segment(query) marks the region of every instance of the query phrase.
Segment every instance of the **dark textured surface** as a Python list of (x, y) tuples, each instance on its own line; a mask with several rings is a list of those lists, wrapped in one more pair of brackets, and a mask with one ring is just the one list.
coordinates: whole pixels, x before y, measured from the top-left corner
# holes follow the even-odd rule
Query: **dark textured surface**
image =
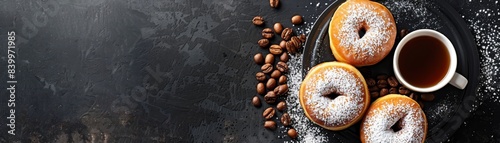
[[(6, 45), (8, 31), (15, 31), (17, 35), (16, 80), (16, 136), (10, 136), (5, 125), (8, 114), (6, 103), (8, 99), (6, 88), (3, 83), (0, 92), (0, 113), (1, 117), (0, 142), (149, 142), (278, 142), (289, 138), (280, 139), (283, 133), (276, 131), (269, 131), (263, 128), (262, 109), (253, 107), (249, 101), (255, 94), (255, 72), (260, 68), (252, 62), (253, 55), (261, 50), (256, 44), (262, 28), (252, 25), (250, 21), (255, 15), (265, 16), (267, 27), (271, 27), (274, 22), (282, 22), (286, 28), (292, 26), (288, 19), (295, 14), (302, 14), (306, 22), (312, 22), (332, 1), (317, 1), (283, 0), (279, 9), (270, 9), (268, 1), (232, 0), (201, 1), (191, 0), (148, 1), (132, 0), (89, 0), (85, 1), (63, 0), (14, 1), (0, 0), (0, 62), (1, 75), (7, 74)], [(481, 95), (473, 113), (451, 138), (449, 142), (500, 142), (500, 116), (499, 102), (491, 100), (489, 92)], [(499, 19), (498, 14), (494, 17), (475, 18), (477, 10), (489, 8), (498, 11), (498, 5), (493, 1), (448, 1), (466, 19), (473, 19), (465, 23), (498, 22), (487, 19)], [(8, 81), (6, 76), (1, 76), (1, 83)], [(294, 28), (307, 28), (308, 24)]]

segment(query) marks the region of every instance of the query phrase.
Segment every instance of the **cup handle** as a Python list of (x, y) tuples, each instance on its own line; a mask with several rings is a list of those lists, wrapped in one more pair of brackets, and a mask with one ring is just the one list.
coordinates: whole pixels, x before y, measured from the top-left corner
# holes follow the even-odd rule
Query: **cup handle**
[(452, 78), (449, 83), (454, 86), (460, 89), (465, 89), (466, 85), (467, 85), (468, 81), (464, 76), (458, 73), (454, 73), (453, 77)]

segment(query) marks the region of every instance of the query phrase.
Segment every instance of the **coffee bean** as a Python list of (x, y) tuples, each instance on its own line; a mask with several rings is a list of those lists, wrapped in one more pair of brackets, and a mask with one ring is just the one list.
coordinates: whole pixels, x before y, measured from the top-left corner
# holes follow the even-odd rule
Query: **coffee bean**
[(424, 94), (420, 94), (422, 95), (420, 96), (423, 101), (429, 101), (427, 102), (432, 101), (433, 101), (435, 97), (434, 94), (430, 93), (422, 93)]
[(283, 52), (282, 48), (278, 45), (274, 45), (276, 44), (272, 45), (271, 45), (269, 49), (270, 53), (275, 55), (279, 55), (283, 53)]
[(274, 34), (271, 28), (267, 28), (263, 29), (262, 33), (262, 37), (266, 39), (269, 39), (273, 37), (274, 35)]
[(268, 47), (270, 43), (269, 39), (260, 39), (258, 42), (259, 47), (264, 48)]
[(303, 20), (302, 16), (298, 15), (293, 15), (295, 16), (292, 16), (291, 20), (292, 24), (298, 25), (296, 24), (302, 24)]
[(269, 78), (266, 84), (267, 89), (271, 90), (275, 88), (277, 84), (276, 80), (274, 78), (270, 78), (270, 80)]
[(269, 108), (265, 109), (262, 115), (266, 120), (270, 120), (273, 116), (274, 118), (275, 113), (275, 109), (272, 108), (274, 107), (267, 107)]
[(416, 101), (418, 101), (418, 93), (413, 92), (411, 93), (410, 93), (409, 97)]
[(408, 95), (410, 92), (410, 90), (403, 86), (402, 85), (399, 89), (399, 93), (404, 95)]
[(281, 76), (281, 72), (278, 70), (274, 70), (271, 74), (271, 78), (277, 79)]
[(285, 63), (289, 60), (290, 56), (286, 53), (284, 52), (280, 57), (280, 61), (285, 62)]
[(264, 82), (266, 79), (266, 75), (262, 72), (258, 72), (257, 71), (256, 76), (257, 81), (262, 82)]
[(284, 40), (288, 40), (286, 41), (290, 40), (291, 36), (292, 37), (293, 30), (290, 28), (286, 28), (282, 31), (281, 36), (281, 38)]
[(282, 101), (278, 103), (276, 109), (277, 107), (277, 110), (282, 112), (286, 109), (287, 105), (286, 107), (286, 102), (284, 101)]
[(258, 83), (256, 89), (258, 94), (263, 95), (264, 95), (266, 91), (266, 87), (265, 87), (264, 83)]
[(286, 44), (286, 48), (288, 52), (288, 53), (293, 54), (297, 53), (297, 49), (298, 48), (294, 47), (294, 45), (292, 41), (287, 41)]
[(389, 93), (392, 94), (398, 94), (398, 89), (396, 87), (392, 87), (389, 89)]
[(274, 64), (274, 62), (275, 58), (273, 54), (267, 54), (265, 58), (265, 63), (268, 64)]
[(259, 26), (263, 25), (264, 24), (264, 20), (262, 16), (255, 16), (252, 20), (253, 24)]
[(281, 123), (285, 126), (289, 126), (291, 124), (291, 120), (289, 114), (287, 113), (283, 113), (280, 122), (281, 120)]
[(378, 98), (380, 93), (376, 91), (370, 93), (371, 98)]
[(256, 53), (258, 54), (254, 55), (254, 59), (255, 63), (260, 65), (264, 63), (264, 58), (262, 54), (260, 53)]
[(265, 102), (269, 104), (274, 104), (276, 102), (277, 98), (276, 93), (275, 95), (274, 91), (269, 91), (264, 97)]
[(373, 87), (369, 87), (369, 91), (372, 92), (379, 92), (380, 89), (376, 86), (371, 86)]
[(293, 44), (294, 48), (299, 49), (302, 47), (302, 43), (297, 36), (293, 36), (293, 38), (292, 36), (290, 40)]
[(275, 88), (274, 91), (277, 95), (285, 95), (288, 91), (288, 85), (286, 84), (282, 84), (284, 85), (280, 85)]
[(299, 38), (302, 43), (306, 42), (306, 35), (305, 34), (301, 34), (300, 33)]
[(404, 37), (409, 33), (407, 29), (402, 29), (400, 32), (401, 39), (402, 38)]
[(281, 61), (277, 63), (276, 67), (280, 72), (284, 73), (288, 71), (289, 69), (288, 70), (288, 66), (285, 62), (281, 62)]
[(252, 100), (252, 104), (256, 107), (261, 107), (261, 101), (259, 97), (258, 96), (254, 96)]
[(261, 68), (262, 72), (268, 74), (266, 73), (271, 73), (269, 72), (273, 71), (273, 66), (271, 64), (268, 63), (264, 64)]
[(279, 4), (279, 0), (270, 0), (270, 6), (273, 8), (277, 8)]
[(281, 34), (282, 30), (283, 32), (283, 27), (281, 23), (275, 23), (273, 27), (275, 32), (277, 33), (275, 34)]
[(280, 45), (280, 48), (281, 46), (283, 50), (286, 50), (286, 41), (284, 40), (282, 40), (279, 45)]
[(295, 139), (299, 136), (298, 135), (295, 129), (291, 128), (287, 131), (288, 136), (293, 139)]
[(388, 76), (389, 75), (383, 74), (379, 75), (377, 77), (378, 80), (387, 80)]
[(386, 88), (388, 85), (387, 80), (383, 79), (379, 79), (377, 83), (377, 87), (380, 88)]
[(386, 88), (382, 88), (381, 90), (380, 88), (380, 92), (379, 96), (381, 97), (386, 95), (389, 94), (389, 90)]
[(396, 87), (400, 84), (399, 83), (396, 78), (397, 77), (392, 76), (387, 79), (388, 84), (392, 87)]
[(264, 126), (266, 129), (275, 130), (276, 128), (276, 123), (274, 121), (270, 120), (266, 121), (265, 120)]
[(372, 78), (368, 78), (366, 81), (367, 85), (370, 87), (372, 87), (376, 85), (376, 81)]
[(287, 82), (287, 77), (285, 75), (281, 75), (283, 76), (280, 76), (279, 81), (278, 79), (279, 84), (286, 84)]

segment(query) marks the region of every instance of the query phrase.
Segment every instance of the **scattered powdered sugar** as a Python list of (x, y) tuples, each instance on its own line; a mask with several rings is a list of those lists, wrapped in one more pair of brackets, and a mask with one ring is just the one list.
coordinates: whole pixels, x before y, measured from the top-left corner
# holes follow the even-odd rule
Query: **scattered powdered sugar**
[(289, 70), (288, 80), (287, 84), (289, 85), (289, 94), (290, 94), (286, 100), (288, 107), (288, 112), (292, 120), (292, 125), (297, 131), (299, 136), (298, 136), (297, 140), (293, 140), (289, 142), (309, 142), (313, 143), (324, 142), (329, 142), (327, 137), (325, 132), (324, 134), (324, 129), (318, 126), (314, 126), (314, 124), (305, 116), (303, 108), (301, 107), (298, 95), (299, 95), (300, 86), (302, 82), (302, 66), (303, 54), (298, 54), (296, 55), (291, 55), (289, 62), (288, 60)]
[[(436, 4), (429, 4), (429, 2), (424, 0), (387, 0), (387, 1), (380, 2), (384, 5), (390, 10), (394, 17), (397, 25), (403, 24), (407, 23), (408, 24), (403, 26), (410, 26), (408, 27), (401, 27), (412, 30), (425, 28), (438, 29), (442, 28), (441, 22), (427, 7), (435, 5)], [(407, 22), (411, 21), (411, 23)]]
[[(306, 94), (303, 99), (307, 107), (307, 111), (309, 111), (310, 116), (316, 117), (320, 122), (318, 123), (324, 123), (325, 126), (336, 127), (343, 126), (351, 122), (356, 118), (359, 117), (364, 107), (365, 96), (363, 88), (363, 84), (360, 79), (353, 75), (356, 74), (344, 68), (334, 67), (324, 67), (327, 69), (315, 69), (321, 71), (321, 72), (308, 76), (309, 79), (304, 83), (306, 85), (304, 90)], [(342, 94), (334, 99), (324, 96), (336, 92)]]
[[(363, 128), (365, 136), (366, 142), (383, 143), (395, 142), (400, 143), (417, 143), (421, 142), (424, 138), (424, 129), (422, 125), (425, 121), (422, 115), (424, 114), (419, 106), (413, 105), (418, 103), (409, 104), (401, 99), (396, 100), (382, 101), (375, 103), (380, 108), (370, 109), (367, 114), (366, 119), (363, 123)], [(392, 126), (397, 123), (400, 118), (401, 122), (402, 129), (396, 132), (392, 130)], [(372, 107), (376, 107), (374, 104)]]
[[(342, 6), (348, 6), (346, 12), (347, 13), (335, 13), (335, 15), (346, 15), (343, 17), (333, 17), (336, 18), (342, 18), (339, 25), (340, 27), (339, 32), (334, 35), (340, 41), (339, 46), (341, 47), (345, 47), (347, 51), (352, 51), (344, 54), (349, 57), (354, 56), (353, 58), (360, 59), (370, 59), (383, 53), (387, 53), (389, 51), (383, 50), (388, 48), (379, 48), (383, 45), (390, 41), (391, 34), (395, 34), (395, 30), (395, 26), (391, 17), (390, 13), (380, 12), (381, 10), (379, 8), (367, 3), (355, 3), (347, 5), (342, 5), (338, 8), (346, 8)], [(370, 28), (366, 30), (365, 34), (361, 39), (358, 30), (364, 23)], [(347, 54), (349, 53), (355, 53), (353, 54)]]

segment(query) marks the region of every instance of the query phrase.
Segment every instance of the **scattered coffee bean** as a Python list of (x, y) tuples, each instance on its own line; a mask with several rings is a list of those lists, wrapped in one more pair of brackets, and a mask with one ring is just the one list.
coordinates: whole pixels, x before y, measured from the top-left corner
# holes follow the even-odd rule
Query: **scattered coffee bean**
[(387, 79), (388, 84), (392, 87), (396, 87), (400, 84), (399, 83), (396, 78), (397, 77), (392, 76)]
[(292, 36), (290, 40), (292, 43), (294, 48), (298, 50), (298, 49), (302, 48), (302, 43), (298, 37), (297, 36), (293, 36), (293, 38)]
[(280, 48), (281, 46), (283, 50), (286, 50), (286, 41), (284, 40), (282, 40), (279, 45), (280, 45)]
[(264, 95), (266, 91), (266, 87), (265, 87), (264, 83), (258, 83), (256, 89), (258, 94), (263, 95)]
[(403, 86), (402, 85), (399, 89), (399, 93), (405, 95), (406, 95), (410, 94), (410, 90)]
[(282, 112), (286, 109), (287, 105), (286, 107), (286, 102), (284, 101), (282, 101), (278, 103), (276, 109), (277, 107), (277, 110)]
[(264, 24), (264, 20), (262, 16), (255, 16), (252, 21), (254, 25), (260, 26)]
[(274, 121), (270, 120), (266, 121), (265, 120), (264, 127), (267, 129), (273, 130), (276, 129), (276, 123)]
[(295, 139), (299, 136), (298, 135), (295, 129), (291, 128), (287, 131), (288, 136), (293, 139)]
[(273, 8), (277, 8), (279, 4), (279, 0), (270, 0), (270, 6)]
[(406, 29), (402, 29), (400, 32), (400, 34), (401, 38), (405, 37), (408, 33), (408, 30)]
[(281, 23), (275, 23), (273, 27), (275, 32), (277, 33), (275, 34), (281, 34), (282, 30), (283, 32), (283, 27)]
[(387, 80), (383, 79), (379, 79), (381, 80), (378, 80), (377, 85), (378, 88), (386, 88), (388, 85)]
[(262, 115), (266, 120), (268, 120), (272, 119), (273, 116), (274, 118), (275, 113), (275, 109), (272, 108), (274, 107), (267, 107), (269, 108), (265, 109)]
[(257, 53), (254, 57), (254, 59), (255, 63), (260, 65), (264, 63), (264, 58), (262, 54), (261, 53)]
[(284, 52), (280, 57), (280, 61), (285, 62), (285, 63), (289, 60), (290, 56), (286, 53)]
[(297, 48), (295, 48), (293, 42), (291, 41), (287, 41), (286, 44), (286, 48), (288, 52), (288, 53), (293, 54), (297, 53)]
[(420, 96), (423, 101), (433, 101), (435, 97), (434, 94), (430, 93), (422, 93), (424, 94), (420, 94), (422, 95)]
[(275, 55), (279, 55), (283, 53), (283, 49), (278, 45), (274, 44), (275, 45), (271, 45), (269, 49), (270, 53)]
[(395, 87), (393, 87), (389, 89), (389, 93), (392, 94), (398, 94), (398, 89)]
[(295, 16), (292, 16), (291, 20), (292, 24), (298, 25), (296, 24), (302, 24), (303, 20), (302, 16), (298, 15), (293, 15)]
[(289, 126), (291, 124), (291, 120), (289, 114), (287, 113), (283, 113), (281, 119), (282, 120), (280, 120), (284, 127), (285, 126)]
[(269, 78), (266, 84), (267, 89), (271, 90), (275, 88), (277, 84), (276, 80), (274, 78), (270, 78), (270, 80)]
[(282, 75), (280, 71), (278, 70), (274, 70), (271, 74), (271, 78), (277, 79)]
[(380, 93), (375, 91), (370, 93), (372, 99), (373, 98), (378, 98)]
[(381, 97), (386, 95), (389, 94), (389, 90), (386, 88), (382, 88), (381, 90), (380, 88), (380, 92), (379, 96)]
[(262, 72), (258, 72), (257, 71), (256, 76), (257, 81), (262, 82), (264, 82), (266, 79), (266, 75)]
[(372, 87), (376, 85), (376, 81), (372, 78), (368, 78), (366, 81), (367, 85), (370, 87)]
[(268, 74), (266, 73), (271, 73), (269, 72), (273, 71), (273, 66), (271, 64), (268, 63), (264, 64), (261, 68), (262, 72)]
[(264, 48), (268, 47), (270, 43), (269, 39), (260, 39), (258, 42), (259, 47)]
[(275, 88), (274, 91), (277, 95), (285, 95), (288, 91), (288, 85), (286, 84), (282, 84), (284, 85), (280, 85)]
[(377, 77), (378, 80), (387, 80), (388, 76), (389, 75), (383, 74), (379, 75)]
[(291, 36), (292, 37), (293, 30), (290, 28), (286, 28), (282, 31), (281, 36), (282, 39), (287, 41), (290, 40)]
[(256, 107), (261, 107), (261, 101), (259, 97), (258, 96), (254, 96), (252, 100), (252, 104)]
[(273, 54), (267, 54), (265, 58), (265, 63), (268, 64), (273, 64), (275, 59), (275, 58)]
[(305, 43), (306, 41), (306, 35), (305, 34), (301, 34), (300, 33), (299, 38), (302, 43)]
[(369, 91), (372, 92), (379, 92), (380, 89), (376, 86), (371, 86), (373, 87), (369, 87)]
[(277, 98), (276, 93), (275, 95), (274, 91), (269, 91), (264, 97), (265, 102), (269, 104), (274, 104), (276, 102)]
[(262, 32), (262, 37), (266, 39), (271, 39), (274, 35), (274, 34), (271, 28), (264, 28)]
[(287, 82), (287, 77), (285, 75), (281, 75), (283, 76), (280, 76), (279, 81), (278, 79), (279, 84), (286, 84)]
[(411, 93), (410, 93), (409, 97), (416, 101), (418, 101), (418, 93), (413, 92)]
[(276, 67), (280, 72), (284, 73), (288, 71), (288, 66), (285, 62), (281, 62), (281, 61), (277, 63)]

